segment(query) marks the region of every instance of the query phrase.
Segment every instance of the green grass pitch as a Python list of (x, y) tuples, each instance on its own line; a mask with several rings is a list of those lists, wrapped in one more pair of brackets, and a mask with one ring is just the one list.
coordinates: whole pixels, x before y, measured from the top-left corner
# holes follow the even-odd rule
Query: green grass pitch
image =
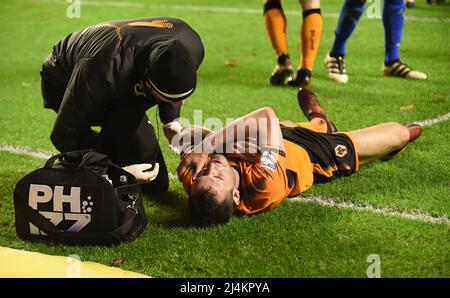
[[(159, 277), (366, 277), (367, 257), (374, 253), (381, 257), (381, 277), (450, 277), (450, 144), (449, 140), (450, 120), (425, 127), (421, 138), (409, 146), (400, 157), (389, 162), (377, 162), (363, 169), (356, 175), (313, 187), (303, 197), (314, 197), (397, 211), (401, 213), (425, 213), (445, 220), (435, 223), (350, 208), (328, 207), (312, 202), (301, 203), (285, 201), (272, 211), (255, 216), (235, 217), (226, 225), (209, 229), (197, 229), (186, 226), (189, 221), (187, 198), (177, 180), (171, 180), (170, 192), (164, 196), (144, 198), (149, 222), (148, 228), (138, 240), (113, 247), (74, 247), (54, 244), (30, 243), (20, 240), (15, 233), (12, 195), (15, 184), (22, 176), (43, 165), (43, 160), (26, 155), (0, 151), (0, 245), (58, 255), (78, 254), (83, 261), (94, 261), (108, 265), (119, 256), (125, 260), (121, 268)], [(66, 15), (67, 2), (42, 0), (2, 0), (0, 4), (2, 31), (0, 35), (0, 145), (26, 146), (36, 150), (54, 151), (49, 136), (55, 117), (53, 111), (43, 109), (40, 91), (39, 67), (56, 42), (68, 33), (102, 21), (161, 15), (183, 18), (198, 31), (204, 41), (206, 56), (200, 69), (197, 91), (184, 105), (182, 116), (191, 119), (195, 109), (203, 109), (203, 117), (236, 117), (264, 106), (271, 106), (282, 119), (305, 120), (297, 107), (295, 89), (271, 87), (267, 79), (276, 61), (263, 26), (261, 1), (171, 0), (81, 1), (81, 18), (70, 19)], [(369, 19), (365, 13), (348, 44), (346, 60), (350, 83), (342, 85), (328, 81), (322, 61), (333, 41), (333, 34), (342, 0), (323, 1), (324, 27), (321, 44), (313, 73), (313, 88), (337, 126), (344, 131), (388, 121), (409, 122), (431, 119), (450, 112), (449, 55), (448, 46), (450, 31), (450, 3), (432, 7), (423, 0), (416, 0), (416, 8), (407, 10), (401, 50), (402, 60), (429, 75), (429, 80), (418, 82), (382, 77), (380, 71), (384, 56), (382, 19)], [(294, 64), (298, 63), (300, 8), (297, 0), (283, 0), (288, 22), (288, 43)], [(179, 158), (168, 149), (167, 142), (161, 138), (161, 143), (170, 171), (174, 174)], [(155, 124), (155, 111), (151, 110), (147, 113)], [(234, 59), (235, 67), (225, 63)]]

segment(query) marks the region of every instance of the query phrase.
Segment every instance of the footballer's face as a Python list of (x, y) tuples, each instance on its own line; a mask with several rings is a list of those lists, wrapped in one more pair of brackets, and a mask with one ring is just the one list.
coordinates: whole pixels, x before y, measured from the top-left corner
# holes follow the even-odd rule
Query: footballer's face
[(193, 182), (191, 191), (194, 193), (204, 188), (210, 188), (216, 191), (219, 195), (218, 200), (224, 200), (227, 193), (235, 189), (237, 185), (236, 180), (237, 182), (235, 170), (230, 166), (227, 159), (223, 155), (219, 154), (214, 154), (211, 158), (198, 173), (195, 177)]

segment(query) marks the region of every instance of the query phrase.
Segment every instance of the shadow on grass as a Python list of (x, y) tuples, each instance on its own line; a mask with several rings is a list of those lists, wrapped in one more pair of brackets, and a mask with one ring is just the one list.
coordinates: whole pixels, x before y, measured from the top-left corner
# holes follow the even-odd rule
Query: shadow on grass
[(188, 200), (178, 193), (174, 192), (173, 190), (169, 190), (167, 193), (146, 195), (147, 200), (145, 200), (146, 205), (150, 204), (150, 206), (156, 209), (152, 214), (148, 214), (149, 224), (159, 226), (165, 228), (178, 228), (176, 227), (188, 228), (193, 227), (191, 223), (191, 219), (189, 211)]

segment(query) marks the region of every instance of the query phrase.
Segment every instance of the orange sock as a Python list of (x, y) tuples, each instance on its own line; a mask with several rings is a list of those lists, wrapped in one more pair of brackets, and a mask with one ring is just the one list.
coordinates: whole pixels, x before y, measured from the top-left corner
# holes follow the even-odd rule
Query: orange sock
[(269, 36), (273, 48), (278, 56), (284, 53), (288, 53), (287, 41), (286, 36), (286, 19), (279, 1), (267, 1), (264, 6), (264, 16), (265, 28)]
[(317, 54), (320, 42), (322, 30), (322, 17), (319, 9), (311, 9), (303, 12), (303, 21), (301, 31), (301, 51), (302, 51), (300, 60), (302, 69), (307, 68), (305, 69), (312, 70), (313, 68), (314, 62)]

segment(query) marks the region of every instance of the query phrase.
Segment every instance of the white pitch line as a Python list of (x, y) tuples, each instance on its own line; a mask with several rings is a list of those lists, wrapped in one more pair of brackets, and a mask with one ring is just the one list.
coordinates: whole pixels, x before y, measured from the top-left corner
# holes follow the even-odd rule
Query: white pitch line
[[(262, 9), (247, 8), (225, 7), (206, 6), (186, 5), (155, 4), (145, 3), (106, 1), (88, 1), (84, 0), (80, 2), (82, 7), (83, 5), (92, 6), (103, 6), (127, 8), (133, 8), (144, 9), (153, 8), (169, 10), (191, 11), (198, 12), (228, 13), (243, 14), (253, 14), (262, 15)], [(442, 22), (446, 23), (450, 22), (450, 18), (421, 17), (409, 16), (405, 16), (405, 20), (432, 23), (438, 23)], [(57, 0), (33, 0), (36, 2), (60, 4), (69, 5), (67, 1)], [(302, 16), (301, 8), (297, 11), (286, 10), (283, 12), (287, 15)], [(332, 13), (322, 12), (322, 16), (328, 18), (338, 18), (340, 13)], [(370, 20), (379, 20), (382, 18), (366, 18)]]
[(47, 152), (49, 151), (36, 150), (29, 147), (15, 146), (4, 144), (0, 144), (0, 151), (3, 151), (15, 154), (19, 154), (26, 155), (42, 159), (48, 159), (48, 158), (57, 153)]
[[(54, 152), (50, 152), (41, 150), (35, 150), (29, 147), (25, 147), (15, 146), (4, 144), (0, 144), (0, 151), (3, 151), (15, 154), (19, 154), (26, 155), (38, 158), (47, 160), (48, 159), (52, 156), (58, 153)], [(171, 179), (178, 179), (177, 176), (169, 172), (168, 175), (170, 180)]]
[(420, 121), (414, 122), (414, 124), (417, 124), (423, 127), (426, 126), (430, 126), (441, 122), (448, 121), (450, 118), (450, 111), (449, 113), (442, 115), (432, 119), (428, 119)]
[(352, 209), (350, 210), (369, 212), (383, 215), (383, 216), (404, 218), (412, 220), (425, 222), (430, 223), (443, 223), (450, 224), (450, 218), (447, 216), (435, 216), (424, 212), (406, 211), (398, 211), (390, 208), (376, 207), (371, 205), (367, 203), (356, 203), (345, 201), (335, 198), (323, 198), (319, 196), (314, 196), (312, 197), (299, 197), (291, 198), (287, 199), (288, 202), (307, 203), (317, 204), (321, 206), (330, 207), (334, 207), (344, 209)]

